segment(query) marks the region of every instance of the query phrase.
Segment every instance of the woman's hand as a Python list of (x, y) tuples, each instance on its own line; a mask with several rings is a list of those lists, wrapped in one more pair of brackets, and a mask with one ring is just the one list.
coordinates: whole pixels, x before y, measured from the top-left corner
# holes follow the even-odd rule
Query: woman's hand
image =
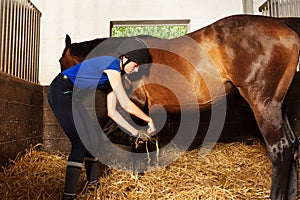
[[(147, 115), (137, 106), (130, 100), (126, 93), (124, 89), (121, 81), (121, 77), (120, 73), (115, 70), (107, 70), (103, 71), (108, 75), (108, 78), (110, 83), (113, 90), (114, 95), (112, 95), (114, 98), (113, 106), (111, 106), (115, 108), (110, 110), (115, 110), (116, 105), (116, 101), (118, 101), (123, 109), (127, 112), (143, 120), (147, 123), (149, 127), (147, 131), (148, 136), (153, 136), (156, 131), (156, 129), (154, 125), (153, 120)], [(118, 112), (110, 112), (112, 113), (110, 117), (120, 125), (122, 121), (122, 127), (126, 127), (126, 129), (133, 134), (134, 136), (136, 132), (133, 128), (124, 118), (120, 119)], [(118, 114), (118, 116), (114, 116), (113, 114)], [(109, 109), (109, 105), (107, 105), (108, 107)]]
[(148, 122), (148, 126), (149, 128), (147, 130), (148, 135), (150, 136), (154, 135), (155, 131), (156, 133), (156, 128), (155, 127), (152, 119)]

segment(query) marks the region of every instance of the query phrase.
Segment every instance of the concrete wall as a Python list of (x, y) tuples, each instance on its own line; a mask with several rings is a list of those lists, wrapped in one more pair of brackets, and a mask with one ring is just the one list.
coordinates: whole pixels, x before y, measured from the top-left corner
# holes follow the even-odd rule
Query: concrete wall
[(0, 73), (0, 164), (3, 164), (7, 162), (9, 158), (13, 160), (19, 152), (23, 152), (27, 148), (38, 143), (42, 143), (43, 131), (43, 95), (41, 86), (33, 84), (27, 82), (3, 73)]

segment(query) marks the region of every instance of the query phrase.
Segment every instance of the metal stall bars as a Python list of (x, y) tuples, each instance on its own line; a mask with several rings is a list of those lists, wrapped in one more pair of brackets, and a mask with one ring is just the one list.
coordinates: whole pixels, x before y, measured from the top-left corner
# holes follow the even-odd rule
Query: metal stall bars
[(33, 83), (38, 83), (39, 63), (40, 33), (40, 24), (41, 12), (28, 0), (0, 0), (0, 69), (1, 71)]
[(266, 16), (277, 17), (299, 17), (300, 15), (300, 0), (267, 0), (266, 2), (262, 4), (259, 8), (259, 12)]

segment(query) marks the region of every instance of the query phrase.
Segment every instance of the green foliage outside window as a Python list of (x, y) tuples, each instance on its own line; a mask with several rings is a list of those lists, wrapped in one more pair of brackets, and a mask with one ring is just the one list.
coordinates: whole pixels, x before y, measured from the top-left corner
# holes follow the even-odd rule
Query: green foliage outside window
[(183, 35), (187, 33), (187, 26), (181, 25), (171, 25), (169, 26), (116, 26), (112, 28), (112, 36), (115, 37), (123, 37), (141, 35), (149, 35), (161, 38), (168, 39), (175, 38)]

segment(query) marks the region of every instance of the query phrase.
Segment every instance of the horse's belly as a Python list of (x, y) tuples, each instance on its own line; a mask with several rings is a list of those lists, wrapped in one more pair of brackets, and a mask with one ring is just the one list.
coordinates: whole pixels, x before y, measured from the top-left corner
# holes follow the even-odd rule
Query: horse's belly
[(187, 79), (179, 74), (173, 73), (171, 74), (167, 73), (163, 73), (156, 79), (147, 79), (145, 83), (145, 87), (147, 92), (147, 100), (149, 109), (154, 105), (158, 105), (162, 106), (169, 112), (174, 112), (199, 110), (205, 110), (210, 109), (211, 105), (221, 99), (233, 90), (232, 84), (222, 79), (216, 78), (218, 76), (211, 76), (211, 78), (202, 79), (198, 77), (196, 80)]
[(201, 110), (201, 111), (210, 109), (212, 104), (214, 104), (226, 96), (230, 92), (221, 92), (217, 95), (213, 97), (206, 95), (199, 97), (199, 94), (195, 94), (192, 92), (187, 90), (183, 90), (177, 89), (179, 90), (173, 91), (169, 90), (169, 88), (165, 88), (157, 85), (150, 85), (146, 86), (149, 95), (148, 99), (148, 107), (150, 108), (155, 105), (159, 105), (164, 107), (168, 112), (175, 112), (186, 111)]

